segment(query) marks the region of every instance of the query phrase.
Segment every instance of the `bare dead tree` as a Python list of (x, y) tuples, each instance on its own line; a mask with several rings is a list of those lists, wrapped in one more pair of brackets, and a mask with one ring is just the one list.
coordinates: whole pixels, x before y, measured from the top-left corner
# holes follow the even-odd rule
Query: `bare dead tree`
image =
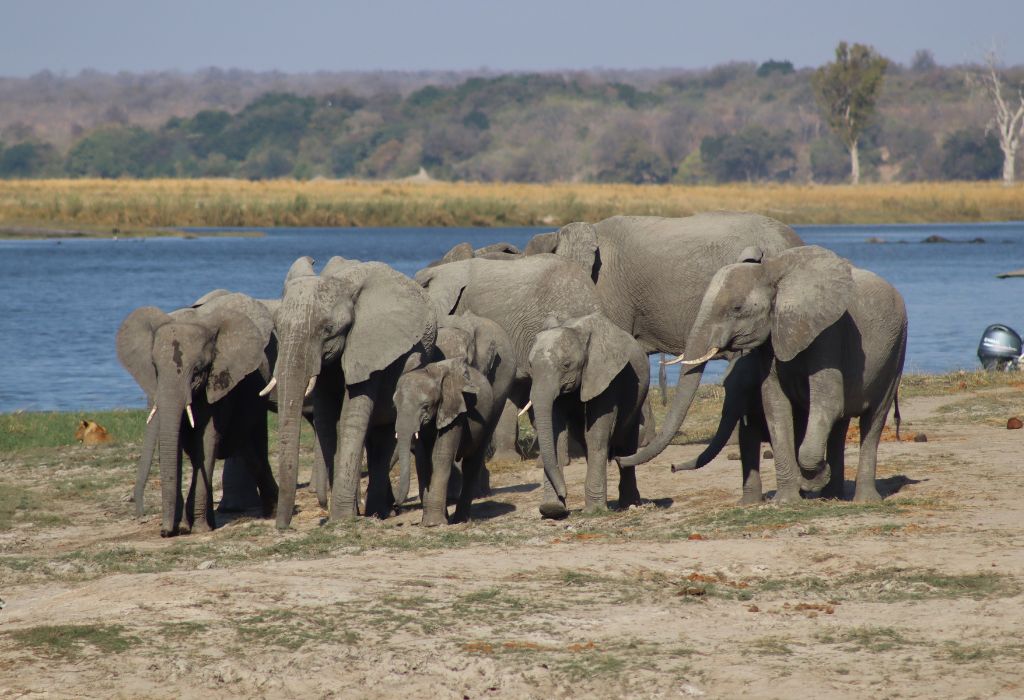
[(1021, 143), (1021, 137), (1024, 132), (1024, 90), (1017, 88), (1016, 101), (1012, 96), (1006, 97), (997, 54), (994, 50), (986, 53), (983, 69), (974, 75), (971, 82), (974, 86), (979, 87), (993, 103), (995, 114), (987, 127), (996, 131), (1004, 158), (1003, 167), (1003, 183), (1007, 186), (1014, 184), (1016, 155)]

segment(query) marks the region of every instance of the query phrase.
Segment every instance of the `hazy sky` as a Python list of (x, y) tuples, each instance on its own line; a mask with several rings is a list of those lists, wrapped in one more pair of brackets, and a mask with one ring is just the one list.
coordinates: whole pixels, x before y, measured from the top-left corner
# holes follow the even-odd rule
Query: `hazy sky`
[(941, 65), (973, 61), (994, 44), (1007, 64), (1024, 64), (1024, 0), (676, 0), (369, 0), (365, 1), (289, 0), (0, 0), (0, 75), (25, 76), (44, 69), (73, 74), (87, 67), (103, 71), (193, 70), (210, 66), (292, 72), (335, 70), (511, 69), (704, 67), (733, 60), (789, 59), (799, 66), (816, 66), (830, 59), (839, 39), (868, 43), (890, 58), (907, 64), (916, 49), (929, 48)]

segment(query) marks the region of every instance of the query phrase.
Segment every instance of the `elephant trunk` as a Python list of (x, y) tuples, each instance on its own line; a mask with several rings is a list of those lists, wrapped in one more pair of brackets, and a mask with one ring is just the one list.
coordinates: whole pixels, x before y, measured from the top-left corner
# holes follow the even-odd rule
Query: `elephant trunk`
[(723, 406), (722, 414), (716, 432), (703, 452), (694, 459), (679, 465), (672, 464), (672, 472), (700, 469), (715, 459), (728, 442), (733, 432), (743, 415), (744, 403), (741, 399), (732, 401), (727, 400)]
[(395, 497), (395, 505), (400, 505), (407, 500), (410, 488), (411, 478), (412, 449), (414, 437), (418, 427), (413, 420), (402, 420), (401, 416), (396, 425), (396, 449), (398, 453), (400, 472), (398, 490)]
[[(431, 459), (432, 471), (429, 485), (424, 494), (422, 525), (429, 526), (447, 524), (447, 500), (448, 484), (462, 434), (462, 425), (452, 424), (437, 434), (433, 447)], [(464, 479), (463, 488), (467, 487)]]
[(563, 471), (559, 462), (556, 448), (557, 436), (556, 432), (564, 428), (563, 422), (557, 414), (555, 403), (557, 396), (554, 392), (537, 389), (538, 380), (534, 380), (534, 389), (531, 393), (535, 422), (535, 426), (544, 470), (548, 483), (556, 495), (564, 504), (567, 494)]
[(683, 422), (688, 412), (700, 383), (706, 363), (701, 363), (681, 372), (671, 407), (656, 437), (633, 455), (617, 458), (619, 465), (623, 467), (639, 465), (647, 462), (658, 456), (668, 445), (675, 436)]
[(161, 522), (161, 537), (169, 537), (178, 534), (183, 508), (181, 489), (182, 485), (182, 436), (183, 422), (182, 415), (189, 398), (184, 395), (188, 390), (188, 385), (184, 385), (184, 392), (176, 387), (162, 387), (157, 393), (157, 414), (153, 420), (159, 424), (158, 432), (161, 485), (162, 517)]
[(141, 518), (145, 515), (144, 497), (145, 487), (151, 471), (154, 452), (157, 444), (159, 433), (159, 421), (150, 420), (146, 426), (142, 450), (137, 469), (136, 481), (133, 496), (137, 517)]
[(295, 503), (299, 453), (299, 441), (305, 392), (313, 374), (303, 353), (291, 351), (298, 345), (288, 344), (282, 348), (276, 371), (279, 421), (278, 501), (276, 527), (283, 530), (289, 527)]

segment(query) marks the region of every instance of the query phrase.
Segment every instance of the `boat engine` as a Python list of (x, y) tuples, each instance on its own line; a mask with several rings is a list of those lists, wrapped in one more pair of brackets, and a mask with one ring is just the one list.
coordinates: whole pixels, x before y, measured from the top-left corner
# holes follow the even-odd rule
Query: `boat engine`
[(984, 368), (991, 371), (1012, 371), (1017, 370), (1024, 354), (1024, 344), (1020, 335), (1014, 330), (1003, 324), (992, 324), (986, 328), (979, 344), (977, 354)]

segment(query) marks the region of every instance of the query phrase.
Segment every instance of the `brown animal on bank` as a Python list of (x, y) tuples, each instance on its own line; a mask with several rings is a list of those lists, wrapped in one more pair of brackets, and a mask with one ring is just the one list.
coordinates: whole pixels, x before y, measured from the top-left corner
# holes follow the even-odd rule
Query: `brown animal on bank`
[(81, 420), (75, 434), (75, 439), (85, 445), (92, 445), (107, 444), (111, 442), (111, 437), (105, 428), (93, 420)]

